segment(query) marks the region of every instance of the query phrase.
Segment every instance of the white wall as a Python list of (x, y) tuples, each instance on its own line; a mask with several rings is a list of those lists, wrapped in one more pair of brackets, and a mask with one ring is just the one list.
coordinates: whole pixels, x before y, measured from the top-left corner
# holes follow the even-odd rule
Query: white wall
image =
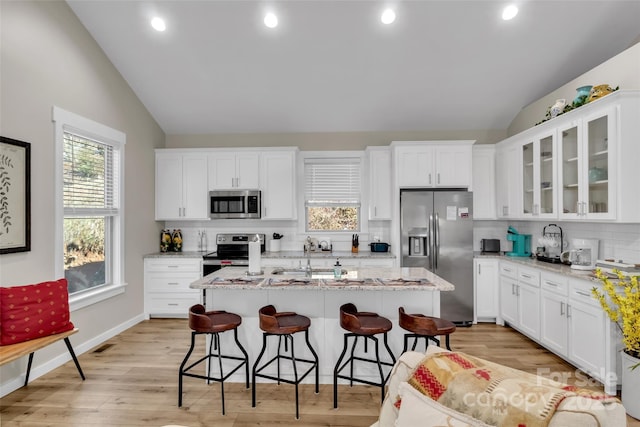
[[(0, 133), (4, 136), (31, 143), (31, 226), (32, 236), (30, 252), (0, 255), (0, 285), (7, 286), (27, 284), (54, 279), (54, 182), (54, 129), (50, 114), (54, 105), (122, 131), (127, 135), (125, 154), (125, 231), (125, 280), (129, 284), (124, 294), (95, 305), (72, 312), (71, 319), (81, 331), (70, 339), (79, 354), (118, 330), (139, 320), (143, 311), (143, 254), (158, 250), (155, 244), (160, 225), (154, 222), (154, 149), (164, 146), (166, 136), (64, 1), (1, 1), (0, 6), (0, 39), (2, 43), (0, 62)], [(34, 361), (32, 379), (44, 372), (48, 361), (63, 362), (67, 354), (65, 346), (61, 343), (37, 352)], [(26, 363), (24, 359), (2, 367), (1, 373), (3, 392), (23, 376)]]

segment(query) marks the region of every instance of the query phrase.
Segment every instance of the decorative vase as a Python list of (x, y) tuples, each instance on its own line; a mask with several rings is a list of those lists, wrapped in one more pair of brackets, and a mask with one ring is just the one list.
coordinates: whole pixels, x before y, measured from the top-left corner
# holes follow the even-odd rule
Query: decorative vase
[(564, 108), (566, 104), (566, 99), (557, 99), (555, 103), (551, 106), (550, 110), (550, 114), (551, 118), (554, 118), (563, 112)]
[(168, 252), (171, 246), (172, 240), (172, 236), (168, 229), (163, 229), (161, 233), (160, 240), (160, 252)]
[(573, 104), (575, 107), (583, 105), (586, 101), (590, 94), (590, 92), (593, 86), (589, 85), (588, 85), (577, 88), (576, 91), (577, 91), (576, 96), (573, 101)]
[(182, 230), (178, 229), (177, 230), (173, 230), (172, 237), (172, 251), (177, 252), (181, 252), (182, 250), (182, 236), (181, 231)]
[(613, 90), (608, 84), (605, 84), (601, 85), (595, 86), (590, 90), (590, 94), (587, 102), (590, 102), (594, 100), (609, 94), (609, 93), (613, 92)]
[(621, 397), (622, 403), (628, 415), (639, 420), (640, 420), (640, 366), (633, 370), (630, 368), (640, 363), (640, 359), (633, 356), (623, 351), (621, 354), (622, 358), (622, 384)]

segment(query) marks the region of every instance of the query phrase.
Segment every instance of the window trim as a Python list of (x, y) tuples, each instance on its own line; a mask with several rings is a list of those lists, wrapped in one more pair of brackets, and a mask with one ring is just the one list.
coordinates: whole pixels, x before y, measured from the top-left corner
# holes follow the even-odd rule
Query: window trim
[[(368, 197), (365, 188), (367, 184), (365, 180), (366, 158), (364, 151), (346, 150), (342, 151), (302, 151), (298, 157), (297, 176), (298, 182), (305, 183), (305, 159), (311, 159), (334, 158), (357, 158), (360, 162), (360, 171), (361, 193), (359, 213), (359, 234), (368, 234), (368, 221), (364, 214), (363, 207), (368, 205)], [(298, 209), (300, 213), (299, 218), (304, 218), (304, 221), (298, 221), (298, 233), (303, 236), (312, 235), (326, 237), (336, 240), (341, 240), (351, 236), (355, 231), (306, 231), (306, 208), (305, 185), (297, 185), (298, 199)]]
[(125, 292), (126, 283), (124, 279), (124, 217), (125, 213), (124, 198), (124, 173), (126, 134), (122, 132), (65, 110), (53, 105), (52, 112), (52, 120), (54, 124), (54, 159), (55, 185), (54, 216), (55, 220), (54, 229), (54, 265), (55, 277), (64, 277), (64, 264), (63, 247), (64, 241), (63, 228), (64, 216), (63, 189), (63, 168), (64, 132), (76, 133), (82, 136), (111, 144), (115, 147), (120, 163), (118, 180), (120, 187), (117, 195), (118, 199), (119, 214), (113, 222), (116, 229), (113, 234), (112, 263), (111, 283), (69, 296), (70, 310), (74, 311), (102, 301)]

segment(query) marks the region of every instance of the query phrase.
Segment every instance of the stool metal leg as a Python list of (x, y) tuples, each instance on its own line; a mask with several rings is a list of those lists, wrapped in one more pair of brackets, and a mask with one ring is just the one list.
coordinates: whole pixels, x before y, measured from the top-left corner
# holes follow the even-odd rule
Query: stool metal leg
[(265, 353), (267, 340), (267, 333), (263, 333), (263, 345), (260, 353), (254, 364), (252, 372), (252, 407), (256, 407), (256, 370), (263, 355)]
[(309, 334), (307, 329), (305, 332), (305, 339), (307, 346), (313, 355), (315, 362), (315, 393), (318, 394), (319, 392), (319, 371), (318, 367), (319, 363), (318, 355), (317, 354), (311, 345), (310, 341), (309, 340)]
[(191, 339), (191, 345), (183, 361), (180, 366), (179, 371), (179, 379), (178, 402), (178, 407), (182, 407), (182, 399), (183, 381), (183, 377), (184, 367), (186, 364), (194, 349), (195, 345), (195, 332), (192, 332)]
[(237, 329), (238, 328), (234, 329), (234, 338), (237, 345), (243, 354), (245, 359), (245, 375), (246, 387), (248, 390), (249, 386), (249, 360), (248, 355), (246, 351), (239, 341), (238, 336)]
[(344, 334), (344, 343), (342, 352), (335, 366), (334, 371), (333, 387), (334, 403), (334, 409), (337, 408), (337, 404), (338, 384), (337, 382), (339, 369), (348, 347), (348, 334)]

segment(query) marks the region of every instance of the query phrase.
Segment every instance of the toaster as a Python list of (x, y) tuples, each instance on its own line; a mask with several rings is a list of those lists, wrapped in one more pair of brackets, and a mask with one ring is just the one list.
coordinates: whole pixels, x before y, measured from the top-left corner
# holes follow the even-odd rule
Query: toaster
[(481, 252), (492, 253), (499, 253), (500, 251), (500, 240), (498, 239), (481, 239)]

